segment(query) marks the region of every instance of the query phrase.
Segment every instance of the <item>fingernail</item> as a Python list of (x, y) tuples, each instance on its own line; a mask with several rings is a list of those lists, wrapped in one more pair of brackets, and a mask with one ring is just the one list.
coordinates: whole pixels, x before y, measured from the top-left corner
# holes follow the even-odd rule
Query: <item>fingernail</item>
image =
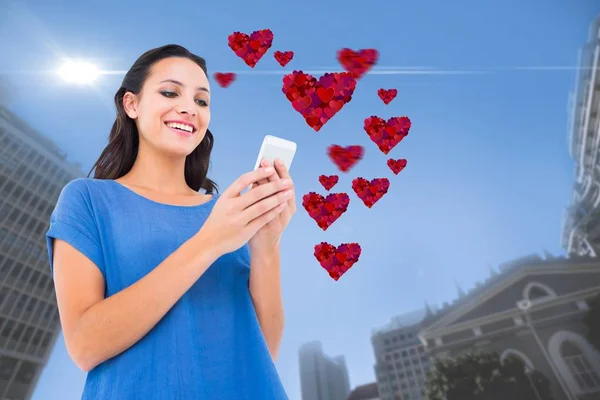
[(286, 179), (284, 179), (280, 182), (284, 185), (288, 185), (290, 182), (290, 180)]
[(284, 198), (288, 198), (292, 196), (292, 192), (291, 190), (286, 192), (285, 192), (284, 196), (286, 197)]
[(274, 172), (274, 169), (273, 168), (269, 166), (270, 167), (266, 167), (265, 170), (266, 173), (270, 173)]

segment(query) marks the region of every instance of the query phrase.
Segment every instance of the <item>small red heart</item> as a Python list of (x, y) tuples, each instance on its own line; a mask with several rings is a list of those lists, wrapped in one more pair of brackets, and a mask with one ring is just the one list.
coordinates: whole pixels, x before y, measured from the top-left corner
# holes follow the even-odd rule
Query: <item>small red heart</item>
[(370, 208), (387, 193), (390, 185), (388, 178), (376, 178), (370, 181), (371, 182), (361, 177), (352, 180), (352, 189), (368, 208)]
[(382, 88), (380, 88), (377, 93), (381, 100), (387, 105), (396, 97), (398, 93), (398, 89), (390, 89), (386, 90)]
[(213, 75), (215, 80), (216, 80), (221, 87), (226, 88), (234, 81), (236, 77), (236, 73), (222, 73), (218, 72)]
[(345, 193), (331, 193), (326, 198), (321, 195), (314, 192), (309, 192), (308, 194), (304, 195), (302, 205), (308, 213), (310, 217), (316, 221), (319, 227), (325, 231), (344, 213), (346, 212), (350, 201), (349, 196)]
[(338, 175), (332, 175), (328, 176), (324, 175), (320, 175), (319, 177), (319, 181), (328, 192), (331, 189), (337, 184), (339, 179)]
[(392, 172), (396, 175), (405, 168), (407, 164), (407, 160), (405, 159), (399, 159), (395, 160), (393, 159), (388, 159), (387, 162), (388, 167), (392, 170)]
[[(284, 76), (282, 91), (298, 112), (303, 116), (310, 127), (317, 131), (342, 108), (344, 104), (348, 103), (351, 99), (356, 86), (356, 81), (350, 73), (327, 73), (320, 77), (318, 81), (312, 76), (301, 71), (293, 71), (293, 73)], [(310, 102), (306, 108), (296, 107), (297, 100), (309, 98)]]
[(376, 116), (372, 116), (364, 120), (364, 129), (374, 143), (376, 143), (379, 148), (384, 154), (388, 154), (390, 150), (398, 144), (403, 138), (407, 136), (411, 127), (411, 120), (407, 117), (392, 117), (386, 121)]
[(330, 158), (338, 167), (342, 172), (347, 172), (351, 168), (359, 161), (363, 158), (364, 154), (364, 150), (363, 146), (357, 145), (353, 145), (345, 147), (337, 145), (332, 145), (327, 148), (328, 155)]
[(279, 51), (274, 52), (274, 56), (278, 63), (283, 67), (284, 67), (292, 60), (294, 56), (294, 52), (292, 51), (287, 51), (283, 52)]
[(356, 79), (360, 79), (364, 74), (374, 66), (377, 62), (379, 54), (376, 49), (363, 49), (357, 52), (347, 48), (344, 48), (338, 51), (337, 59), (345, 70), (351, 72)]
[(249, 66), (253, 68), (264, 55), (272, 45), (272, 43), (274, 36), (270, 29), (265, 29), (252, 32), (250, 35), (239, 32), (234, 32), (228, 36), (228, 45), (235, 53), (239, 57)]
[(322, 242), (314, 247), (314, 255), (322, 267), (327, 271), (331, 278), (332, 278), (336, 281), (354, 265), (359, 260), (362, 249), (358, 243), (344, 243), (336, 247), (326, 242)]

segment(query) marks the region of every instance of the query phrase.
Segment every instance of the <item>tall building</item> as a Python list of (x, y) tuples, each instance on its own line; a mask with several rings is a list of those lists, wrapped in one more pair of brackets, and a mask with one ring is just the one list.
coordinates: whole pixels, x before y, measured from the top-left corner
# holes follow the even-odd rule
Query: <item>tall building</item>
[(600, 98), (600, 15), (591, 26), (589, 41), (580, 54), (580, 69), (578, 75), (576, 91), (571, 94), (570, 101), (571, 112), (569, 124), (570, 131), (569, 138), (569, 152), (575, 163), (575, 181), (571, 201), (564, 214), (561, 245), (569, 254), (580, 255), (598, 256), (600, 252)]
[(374, 367), (379, 394), (381, 400), (425, 400), (425, 393), (426, 375), (430, 366), (430, 362), (424, 346), (418, 338), (418, 333), (421, 328), (421, 324), (429, 309), (422, 309), (393, 318), (388, 325), (374, 331), (371, 339), (373, 347), (376, 363)]
[(30, 398), (39, 376), (47, 361), (59, 332), (60, 327), (53, 282), (50, 275), (45, 239), (50, 216), (62, 187), (70, 180), (83, 175), (78, 167), (67, 163), (64, 156), (53, 143), (36, 132), (18, 117), (0, 105), (0, 400), (24, 400)]
[(305, 344), (301, 347), (299, 352), (300, 372), (301, 388), (302, 400), (346, 400), (350, 392), (350, 385), (347, 367), (344, 356), (330, 357), (324, 353), (321, 342), (317, 341), (313, 341)]

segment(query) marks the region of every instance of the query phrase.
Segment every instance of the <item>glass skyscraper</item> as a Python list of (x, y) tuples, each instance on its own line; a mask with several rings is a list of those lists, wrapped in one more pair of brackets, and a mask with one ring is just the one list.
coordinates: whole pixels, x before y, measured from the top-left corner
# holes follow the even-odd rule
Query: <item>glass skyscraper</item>
[(67, 182), (83, 175), (78, 166), (70, 164), (54, 144), (28, 126), (25, 122), (5, 108), (0, 105), (0, 400), (24, 400), (30, 398), (36, 383), (59, 333), (60, 326), (53, 281), (50, 274), (45, 239), (49, 218), (61, 190)]

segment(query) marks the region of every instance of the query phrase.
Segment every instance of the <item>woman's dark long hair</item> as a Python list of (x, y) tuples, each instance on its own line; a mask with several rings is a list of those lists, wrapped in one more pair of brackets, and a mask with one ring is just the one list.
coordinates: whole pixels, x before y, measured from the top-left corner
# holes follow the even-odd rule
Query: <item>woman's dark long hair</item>
[[(140, 93), (153, 65), (164, 58), (177, 57), (186, 58), (196, 63), (208, 75), (206, 64), (204, 59), (192, 53), (182, 46), (172, 44), (149, 50), (138, 58), (125, 76), (121, 85), (114, 97), (117, 114), (116, 119), (111, 129), (108, 144), (89, 172), (88, 178), (94, 170), (94, 179), (117, 179), (123, 176), (131, 170), (137, 157), (139, 144), (139, 134), (135, 122), (126, 114), (123, 104), (123, 99), (126, 92), (131, 92), (136, 95)], [(212, 133), (208, 129), (202, 141), (191, 154), (186, 157), (185, 166), (185, 179), (188, 186), (197, 191), (203, 188), (208, 195), (218, 191), (216, 183), (207, 177), (208, 170), (210, 165), (210, 156), (214, 141)]]

